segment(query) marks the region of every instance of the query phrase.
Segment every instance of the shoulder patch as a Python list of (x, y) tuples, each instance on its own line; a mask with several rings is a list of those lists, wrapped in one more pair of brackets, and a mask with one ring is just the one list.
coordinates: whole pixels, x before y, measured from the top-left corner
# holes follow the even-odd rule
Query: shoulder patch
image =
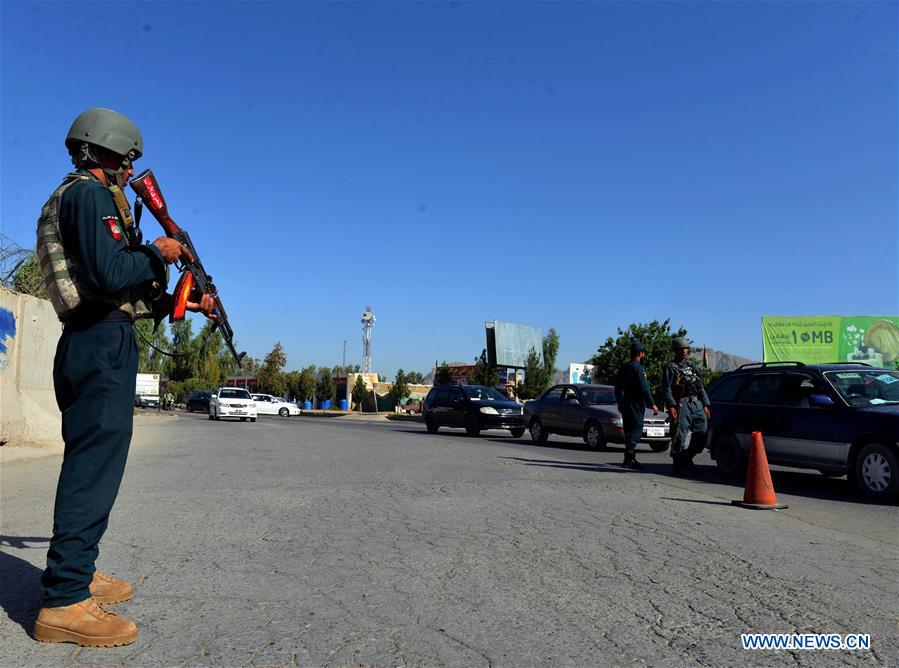
[(118, 241), (122, 239), (122, 233), (120, 224), (118, 218), (115, 216), (105, 216), (101, 219), (108, 231), (115, 241)]

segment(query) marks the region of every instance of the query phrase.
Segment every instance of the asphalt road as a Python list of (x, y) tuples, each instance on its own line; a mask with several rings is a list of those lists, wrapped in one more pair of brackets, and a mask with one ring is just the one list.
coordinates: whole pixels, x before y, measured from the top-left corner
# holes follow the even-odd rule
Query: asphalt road
[[(203, 415), (139, 417), (125, 480), (101, 551), (100, 568), (133, 581), (137, 596), (114, 609), (139, 623), (138, 642), (116, 650), (36, 643), (28, 636), (40, 598), (39, 578), (52, 525), (52, 502), (60, 461), (52, 457), (3, 462), (0, 578), (0, 662), (4, 665), (448, 665), (452, 666), (743, 665), (897, 665), (899, 661), (899, 508), (866, 503), (849, 491), (846, 482), (811, 473), (774, 471), (778, 499), (791, 507), (778, 512), (742, 510), (729, 504), (743, 489), (716, 477), (707, 458), (701, 481), (671, 478), (668, 454), (639, 453), (647, 471), (636, 473), (620, 469), (621, 451), (587, 452), (573, 439), (555, 438), (544, 448), (496, 431), (475, 439), (456, 432), (427, 435), (420, 424), (355, 422), (339, 419), (261, 417), (258, 423), (208, 422)], [(741, 632), (870, 633), (871, 651), (743, 651)]]

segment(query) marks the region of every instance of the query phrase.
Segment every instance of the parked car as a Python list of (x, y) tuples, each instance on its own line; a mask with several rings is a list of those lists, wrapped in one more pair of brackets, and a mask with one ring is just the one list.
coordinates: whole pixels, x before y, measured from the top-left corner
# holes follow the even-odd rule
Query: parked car
[(252, 422), (257, 421), (257, 414), (256, 403), (246, 389), (234, 387), (221, 387), (212, 395), (209, 405), (209, 420), (219, 420), (225, 417), (238, 417), (242, 422), (248, 419)]
[(454, 386), (438, 386), (431, 389), (423, 403), (423, 415), (428, 433), (436, 433), (441, 426), (464, 428), (469, 435), (476, 436), (483, 430), (492, 429), (508, 429), (515, 438), (524, 434), (525, 426), (521, 406), (492, 388), (476, 385), (458, 385)]
[(283, 398), (265, 394), (253, 394), (251, 398), (256, 402), (257, 414), (279, 415), (282, 417), (287, 417), (293, 415), (300, 415), (301, 411), (295, 403), (288, 402)]
[(144, 408), (158, 408), (160, 403), (158, 396), (137, 393), (135, 395), (134, 406)]
[(866, 496), (879, 499), (897, 499), (899, 491), (899, 372), (858, 363), (807, 365), (793, 362), (744, 365), (723, 377), (708, 389), (712, 404), (711, 453), (722, 473), (741, 476), (745, 469), (752, 431), (760, 431), (763, 436), (767, 458), (770, 463), (818, 470), (828, 476), (848, 475)]
[(185, 402), (187, 412), (203, 412), (208, 413), (210, 400), (212, 396), (212, 392), (208, 390), (202, 390), (189, 393)]
[[(623, 421), (616, 404), (614, 386), (593, 384), (564, 384), (551, 387), (538, 399), (525, 402), (524, 415), (533, 442), (544, 443), (550, 434), (555, 434), (581, 437), (590, 449), (603, 450), (609, 442), (624, 443)], [(653, 415), (651, 408), (645, 412), (642, 442), (646, 443), (655, 452), (661, 452), (669, 448), (670, 438), (669, 429), (665, 414)]]

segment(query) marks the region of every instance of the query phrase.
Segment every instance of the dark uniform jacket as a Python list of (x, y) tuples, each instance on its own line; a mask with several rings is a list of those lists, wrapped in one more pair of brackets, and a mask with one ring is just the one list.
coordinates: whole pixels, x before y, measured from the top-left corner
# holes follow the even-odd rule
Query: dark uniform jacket
[[(130, 288), (135, 288), (156, 280), (165, 286), (166, 268), (160, 250), (152, 245), (140, 245), (135, 248), (129, 247), (122, 224), (111, 194), (107, 188), (94, 177), (72, 185), (62, 196), (59, 213), (60, 229), (64, 246), (79, 258), (82, 280), (88, 282), (93, 291), (103, 294), (116, 295)], [(94, 308), (109, 310), (112, 306), (84, 304), (78, 311)]]
[(651, 394), (644, 367), (639, 361), (633, 359), (621, 366), (616, 382), (615, 389), (616, 401), (619, 405), (626, 404), (639, 404), (643, 406), (653, 406), (655, 402)]

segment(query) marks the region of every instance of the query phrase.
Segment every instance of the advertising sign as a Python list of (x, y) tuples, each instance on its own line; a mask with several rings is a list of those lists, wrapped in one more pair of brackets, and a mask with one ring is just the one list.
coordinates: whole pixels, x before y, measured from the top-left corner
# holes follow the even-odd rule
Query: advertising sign
[(594, 368), (592, 365), (569, 363), (569, 377), (568, 382), (572, 384), (590, 383)]
[(842, 362), (862, 362), (875, 366), (893, 368), (899, 360), (899, 316), (767, 316), (762, 318), (764, 362), (795, 361), (809, 364)]
[(486, 332), (488, 365), (498, 367), (524, 368), (528, 352), (532, 348), (539, 354), (542, 362), (542, 333), (540, 329), (529, 326), (501, 321), (487, 321), (485, 325)]

